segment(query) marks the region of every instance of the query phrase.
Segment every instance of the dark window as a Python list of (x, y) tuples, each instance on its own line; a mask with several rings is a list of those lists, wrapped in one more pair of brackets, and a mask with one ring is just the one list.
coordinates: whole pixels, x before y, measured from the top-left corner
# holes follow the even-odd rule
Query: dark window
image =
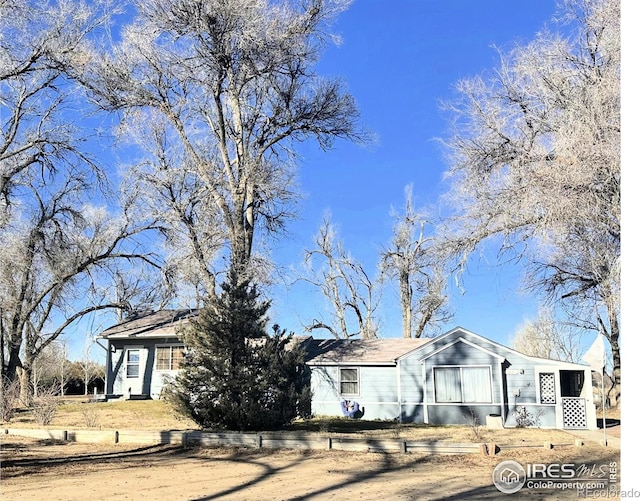
[(357, 368), (343, 368), (339, 369), (340, 385), (340, 393), (343, 395), (359, 395), (359, 376)]

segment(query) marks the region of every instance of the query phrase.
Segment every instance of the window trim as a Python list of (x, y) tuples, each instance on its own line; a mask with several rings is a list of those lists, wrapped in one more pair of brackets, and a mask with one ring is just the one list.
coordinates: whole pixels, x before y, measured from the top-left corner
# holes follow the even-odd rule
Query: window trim
[[(338, 376), (337, 380), (338, 386), (338, 391), (340, 396), (351, 397), (356, 397), (360, 396), (360, 367), (338, 367)], [(354, 393), (342, 393), (342, 383), (345, 382), (354, 383), (354, 381), (343, 381), (342, 374), (343, 370), (356, 370), (356, 378), (355, 382), (357, 386), (357, 391)]]
[[(125, 367), (124, 373), (126, 379), (138, 379), (141, 377), (140, 373), (142, 358), (142, 353), (144, 348), (140, 346), (130, 346), (125, 349), (124, 359)], [(133, 363), (129, 361), (129, 353), (133, 351), (138, 351), (138, 358), (137, 362)], [(134, 365), (138, 367), (138, 373), (135, 375), (129, 375), (129, 367)]]
[[(492, 365), (488, 364), (475, 364), (473, 365), (436, 365), (431, 367), (432, 377), (433, 403), (441, 405), (490, 405), (495, 404), (494, 389)], [(462, 369), (466, 368), (483, 368), (488, 369), (489, 378), (490, 400), (486, 401), (464, 401), (464, 379), (462, 376)], [(437, 369), (457, 369), (460, 371), (460, 391), (461, 401), (453, 401), (441, 402), (437, 400), (436, 378), (435, 373)]]
[[(160, 372), (176, 372), (181, 369), (171, 369), (173, 358), (173, 350), (176, 348), (181, 348), (186, 351), (186, 346), (182, 343), (166, 343), (168, 344), (157, 345), (155, 346), (154, 355), (154, 370)], [(158, 368), (158, 348), (169, 348), (169, 369), (162, 369)]]

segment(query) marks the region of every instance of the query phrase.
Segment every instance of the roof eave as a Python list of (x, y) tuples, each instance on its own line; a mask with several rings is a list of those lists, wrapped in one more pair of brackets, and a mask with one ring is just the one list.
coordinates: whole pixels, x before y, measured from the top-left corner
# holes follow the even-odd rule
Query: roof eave
[(309, 361), (305, 363), (310, 366), (352, 366), (390, 366), (392, 367), (398, 364), (394, 361), (369, 361), (365, 362), (359, 361), (321, 361), (319, 362)]

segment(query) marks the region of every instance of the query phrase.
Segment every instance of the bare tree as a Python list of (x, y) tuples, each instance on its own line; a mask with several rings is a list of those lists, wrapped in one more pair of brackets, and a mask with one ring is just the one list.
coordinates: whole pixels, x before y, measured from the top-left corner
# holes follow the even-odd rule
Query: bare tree
[(32, 366), (32, 383), (34, 391), (33, 397), (38, 397), (39, 390), (54, 388), (59, 395), (69, 394), (70, 390), (76, 391), (81, 388), (87, 396), (91, 383), (105, 379), (105, 366), (92, 360), (90, 356), (91, 338), (87, 338), (87, 342), (83, 350), (81, 360), (71, 362), (68, 358), (68, 344), (66, 339), (57, 338), (39, 353)]
[(437, 332), (438, 324), (449, 319), (451, 315), (446, 307), (446, 296), (444, 292), (446, 285), (443, 265), (433, 250), (435, 239), (433, 232), (434, 226), (429, 220), (425, 210), (415, 210), (413, 203), (412, 186), (406, 186), (405, 191), (406, 203), (404, 213), (392, 212), (395, 221), (392, 242), (381, 252), (381, 269), (384, 277), (396, 279), (398, 283), (403, 324), (403, 338), (421, 337), (429, 330)]
[(59, 359), (60, 343), (56, 341), (51, 343), (39, 353), (37, 357), (33, 360), (31, 370), (31, 381), (33, 389), (33, 397), (38, 397), (38, 389), (47, 387), (52, 388), (58, 380), (59, 366)]
[(556, 320), (549, 308), (543, 307), (539, 312), (538, 317), (533, 320), (526, 320), (518, 329), (513, 339), (512, 346), (515, 350), (528, 355), (544, 358), (579, 363), (582, 352), (581, 339), (583, 332), (577, 329), (569, 322)]
[(2, 305), (2, 334), (8, 355), (6, 374), (11, 380), (19, 373), (25, 399), (34, 359), (72, 324), (89, 313), (110, 308), (128, 309), (137, 290), (128, 288), (130, 298), (114, 298), (110, 293), (113, 276), (121, 273), (125, 265), (128, 269), (129, 285), (135, 282), (138, 269), (161, 267), (153, 254), (141, 249), (137, 238), (152, 227), (148, 222), (132, 223), (125, 214), (114, 214), (101, 207), (92, 206), (89, 201), (95, 193), (89, 189), (85, 173), (61, 169), (56, 177), (45, 179), (33, 178), (30, 185), (30, 193), (21, 197), (21, 211), (15, 211), (11, 224), (4, 227), (0, 232), (3, 244), (0, 248), (0, 298)]
[(359, 336), (364, 339), (377, 337), (378, 326), (374, 315), (380, 301), (379, 292), (380, 281), (369, 276), (362, 265), (352, 258), (345, 250), (342, 243), (337, 239), (335, 229), (327, 216), (315, 237), (315, 248), (305, 251), (305, 261), (310, 271), (304, 280), (317, 287), (331, 305), (333, 320), (328, 322), (316, 318), (305, 328), (308, 330), (325, 329), (338, 339)]
[[(138, 232), (131, 224), (118, 219), (109, 224), (107, 213), (98, 206), (107, 204), (109, 183), (88, 151), (87, 139), (97, 135), (82, 128), (83, 95), (75, 84), (72, 70), (89, 59), (89, 40), (98, 28), (107, 24), (111, 14), (117, 10), (110, 1), (54, 0), (50, 2), (33, 2), (25, 0), (0, 1), (0, 164), (0, 328), (2, 372), (12, 381), (21, 370), (22, 393), (24, 398), (31, 378), (30, 372), (35, 357), (71, 323), (89, 310), (106, 307), (106, 303), (77, 306), (75, 299), (96, 300), (102, 278), (97, 276), (109, 259), (124, 250), (122, 242)], [(134, 259), (138, 252), (131, 247), (125, 254)], [(95, 189), (87, 196), (89, 186)], [(117, 236), (117, 228), (124, 230)]]
[(325, 43), (330, 39), (327, 29), (332, 18), (347, 6), (348, 1), (327, 0), (268, 2), (260, 0), (146, 0), (135, 2), (138, 17), (122, 33), (122, 43), (98, 64), (84, 66), (83, 78), (103, 107), (109, 110), (125, 110), (125, 120), (140, 124), (161, 123), (179, 149), (169, 160), (172, 169), (186, 169), (207, 192), (202, 208), (214, 203), (218, 214), (198, 216), (209, 227), (208, 221), (222, 221), (228, 246), (228, 265), (241, 274), (250, 266), (257, 227), (271, 232), (280, 229), (291, 212), (289, 205), (295, 197), (292, 184), (295, 143), (314, 138), (322, 148), (329, 148), (336, 138), (359, 139), (361, 135), (356, 127), (357, 112), (352, 97), (344, 91), (338, 81), (319, 78), (313, 68)]
[(561, 13), (570, 31), (569, 35), (544, 30), (530, 43), (501, 56), (501, 64), (492, 75), (465, 80), (459, 83), (460, 100), (448, 105), (454, 116), (452, 135), (446, 143), (451, 154), (451, 167), (448, 174), (453, 186), (445, 199), (455, 212), (442, 230), (446, 251), (457, 258), (461, 271), (468, 256), (487, 240), (501, 239), (500, 258), (518, 260), (528, 268), (528, 286), (546, 294), (549, 300), (571, 305), (581, 314), (589, 312), (582, 322), (602, 331), (610, 342), (613, 354), (613, 375), (618, 394), (620, 381), (619, 321), (620, 197), (620, 0), (567, 0)]
[(99, 364), (90, 358), (90, 354), (89, 351), (90, 345), (87, 345), (84, 350), (82, 359), (71, 364), (71, 376), (82, 381), (84, 396), (89, 395), (89, 389), (91, 384), (105, 378), (105, 368), (104, 364)]
[(138, 122), (125, 124), (120, 134), (146, 152), (149, 159), (129, 169), (124, 185), (128, 187), (140, 213), (160, 221), (162, 225), (161, 231), (165, 238), (166, 272), (178, 297), (182, 296), (179, 289), (182, 283), (188, 287), (185, 295), (199, 304), (208, 296), (215, 294), (220, 271), (225, 266), (221, 259), (227, 240), (222, 217), (216, 206), (214, 198), (200, 177), (181, 156), (178, 138), (174, 138), (160, 115), (157, 120), (140, 127)]
[(60, 0), (49, 2), (34, 2), (26, 0), (3, 0), (0, 5), (0, 228), (7, 223), (7, 212), (11, 205), (12, 194), (23, 182), (22, 177), (34, 169), (43, 172), (54, 172), (60, 163), (74, 164), (89, 161), (80, 147), (84, 137), (68, 118), (75, 113), (73, 86), (69, 85), (66, 69), (86, 55), (86, 38), (108, 18), (111, 8), (107, 1), (85, 2), (77, 0)]
[(56, 370), (58, 382), (60, 386), (59, 395), (64, 396), (65, 394), (67, 382), (69, 378), (69, 369), (70, 363), (68, 359), (68, 352), (66, 340), (58, 339), (58, 348), (56, 351)]
[(83, 383), (84, 396), (88, 395), (90, 383), (98, 378), (104, 377), (104, 365), (96, 363), (91, 357), (91, 349), (93, 345), (93, 338), (89, 336), (85, 340), (85, 345), (83, 349), (81, 360), (77, 361), (73, 363), (72, 371), (77, 378), (79, 376)]

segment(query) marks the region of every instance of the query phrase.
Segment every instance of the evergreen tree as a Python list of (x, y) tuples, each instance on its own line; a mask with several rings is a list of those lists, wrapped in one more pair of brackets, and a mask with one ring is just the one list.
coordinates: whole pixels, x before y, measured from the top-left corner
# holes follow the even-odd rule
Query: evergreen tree
[(304, 363), (304, 350), (292, 340), (292, 336), (275, 325), (271, 337), (266, 330), (269, 302), (260, 301), (258, 291), (248, 280), (238, 281), (237, 275), (231, 272), (221, 294), (211, 298), (196, 318), (181, 334), (187, 348), (183, 369), (168, 389), (168, 398), (180, 412), (189, 416), (205, 429), (250, 430), (264, 430), (281, 428), (299, 416), (309, 415), (311, 397), (308, 370)]

